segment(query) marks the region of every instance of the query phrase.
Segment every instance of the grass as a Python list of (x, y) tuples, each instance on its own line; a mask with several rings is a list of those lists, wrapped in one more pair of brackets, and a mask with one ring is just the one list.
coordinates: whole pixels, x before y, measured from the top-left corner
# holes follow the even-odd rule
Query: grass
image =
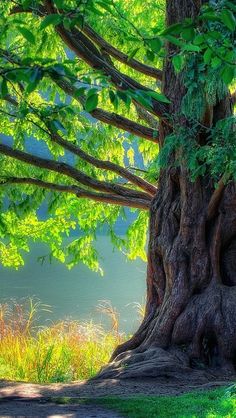
[(119, 333), (118, 326), (118, 319), (115, 317), (116, 313), (107, 302), (100, 305), (101, 312), (109, 314), (112, 323), (111, 330), (107, 332), (102, 327), (91, 322), (83, 323), (76, 321), (65, 321), (57, 323), (45, 328), (34, 327), (37, 312), (43, 307), (37, 302), (30, 301), (28, 307), (16, 303), (0, 305), (0, 379), (40, 383), (65, 382), (93, 377), (109, 359), (113, 350), (125, 337)]
[(79, 405), (86, 404), (98, 404), (107, 408), (120, 412), (124, 417), (133, 418), (206, 418), (236, 418), (236, 386), (227, 389), (223, 388), (209, 391), (190, 393), (178, 396), (159, 396), (153, 397), (141, 396), (129, 398), (120, 398), (116, 397), (110, 398), (85, 399), (66, 397), (58, 397), (50, 398), (50, 401), (57, 404), (75, 404)]
[[(35, 320), (38, 312), (42, 309), (48, 309), (40, 304), (29, 301), (28, 305), (15, 303), (0, 305), (0, 379), (13, 380), (41, 383), (66, 382), (93, 377), (103, 365), (107, 363), (114, 348), (125, 339), (119, 332), (118, 314), (108, 302), (102, 302), (99, 306), (99, 310), (109, 316), (111, 321), (110, 331), (105, 331), (102, 327), (91, 322), (83, 323), (76, 321), (65, 321), (54, 324), (49, 327), (41, 328), (35, 326)], [(191, 393), (179, 396), (161, 396), (153, 397), (141, 396), (130, 398), (115, 398), (84, 399), (61, 397), (57, 397), (50, 399), (55, 403), (66, 404), (73, 403), (78, 404), (85, 403), (89, 404), (94, 403), (116, 410), (125, 416), (131, 418), (236, 418), (236, 386), (229, 389), (219, 389), (212, 391)]]
[(230, 391), (224, 388), (211, 391), (190, 393), (178, 396), (136, 397), (127, 399), (111, 398), (105, 398), (97, 400), (95, 402), (119, 412), (125, 416), (131, 418), (142, 418), (146, 417), (151, 418), (236, 418), (236, 392)]

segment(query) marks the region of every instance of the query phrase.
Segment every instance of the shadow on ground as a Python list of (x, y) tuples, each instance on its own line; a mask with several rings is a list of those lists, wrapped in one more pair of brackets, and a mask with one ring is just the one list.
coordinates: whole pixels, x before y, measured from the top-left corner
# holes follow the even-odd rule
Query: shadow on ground
[[(118, 396), (123, 398), (141, 395), (151, 396), (166, 395), (174, 396), (189, 392), (196, 390), (205, 390), (230, 384), (230, 380), (213, 380), (206, 383), (196, 381), (190, 376), (184, 380), (170, 381), (166, 378), (154, 379), (149, 378), (140, 380), (134, 379), (120, 379), (92, 380), (75, 382), (68, 384), (57, 383), (53, 384), (43, 385), (19, 382), (15, 382), (0, 380), (0, 417), (43, 417), (57, 418), (55, 417), (88, 418), (98, 417), (101, 418), (117, 418), (121, 416), (115, 412), (84, 401), (84, 399), (93, 399), (106, 396)], [(70, 404), (66, 405), (57, 403), (58, 398), (77, 398), (76, 405)]]

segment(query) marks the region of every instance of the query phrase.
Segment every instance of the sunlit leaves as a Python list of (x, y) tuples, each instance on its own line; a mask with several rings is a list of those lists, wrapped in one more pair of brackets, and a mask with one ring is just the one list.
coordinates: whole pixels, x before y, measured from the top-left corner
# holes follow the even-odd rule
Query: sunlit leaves
[[(169, 44), (171, 49), (170, 59), (179, 78), (184, 82), (187, 92), (180, 110), (192, 124), (204, 126), (202, 122), (206, 106), (213, 106), (224, 97), (227, 86), (233, 87), (235, 75), (235, 47), (233, 43), (235, 26), (235, 6), (233, 2), (224, 1), (205, 6), (197, 20), (186, 19), (165, 29), (165, 2), (161, 0), (157, 2), (134, 0), (127, 2), (122, 0), (110, 1), (96, 0), (85, 2), (55, 0), (55, 13), (47, 16), (37, 12), (39, 2), (19, 1), (23, 8), (34, 6), (34, 13), (21, 13), (16, 16), (9, 15), (9, 5), (0, 3), (1, 16), (0, 47), (19, 57), (20, 63), (0, 57), (0, 64), (4, 71), (0, 80), (1, 113), (0, 118), (2, 139), (22, 150), (29, 150), (54, 160), (71, 164), (86, 174), (101, 180), (119, 184), (124, 181), (113, 172), (100, 169), (84, 161), (53, 142), (48, 132), (48, 126), (70, 143), (78, 145), (92, 156), (114, 162), (124, 167), (128, 165), (134, 172), (156, 184), (161, 162), (157, 160), (158, 146), (150, 141), (138, 140), (138, 146), (133, 145), (133, 136), (110, 126), (102, 125), (91, 116), (97, 107), (140, 122), (136, 109), (138, 103), (150, 117), (158, 101), (167, 105), (171, 102), (163, 93), (158, 83), (115, 59), (107, 57), (105, 52), (101, 50), (107, 66), (114, 66), (117, 70), (144, 85), (146, 89), (125, 88), (122, 84), (116, 88), (108, 74), (91, 67), (65, 45), (57, 33), (57, 25), (74, 34), (74, 29), (80, 30), (86, 21), (109, 43), (123, 52), (128, 62), (134, 59), (161, 69), (165, 56), (165, 46)], [(21, 253), (25, 251), (30, 240), (46, 242), (50, 256), (56, 258), (70, 267), (81, 261), (95, 270), (99, 270), (98, 257), (93, 245), (97, 230), (109, 232), (113, 243), (121, 249), (125, 247), (131, 258), (138, 256), (145, 257), (147, 221), (146, 214), (141, 214), (129, 228), (128, 240), (117, 236), (116, 223), (125, 212), (121, 208), (80, 199), (75, 196), (37, 189), (35, 186), (0, 185), (4, 218), (0, 218), (0, 233), (7, 241), (1, 251), (16, 266), (21, 264)], [(164, 159), (168, 162), (169, 151), (178, 149), (178, 155), (188, 160), (189, 168), (195, 173), (202, 174), (206, 168), (206, 160), (214, 161), (218, 174), (226, 162), (229, 167), (230, 143), (225, 157), (223, 146), (217, 153), (208, 145), (203, 154), (190, 150), (190, 133), (180, 132), (185, 141), (184, 145), (174, 132)], [(1, 157), (0, 161), (2, 181), (7, 176), (28, 176), (50, 182), (72, 185), (72, 180), (62, 175), (19, 163), (9, 158)], [(75, 228), (76, 238), (68, 247), (64, 244), (64, 237), (70, 235)], [(7, 96), (18, 101), (18, 108), (5, 100)], [(69, 96), (60, 87), (64, 83), (69, 85)], [(38, 215), (43, 205), (44, 220)], [(202, 164), (199, 169), (198, 159)], [(178, 125), (175, 119), (174, 128)]]
[(141, 212), (136, 219), (133, 224), (129, 227), (127, 232), (128, 240), (128, 248), (127, 255), (129, 259), (134, 259), (138, 256), (145, 261), (146, 261), (146, 252), (145, 250), (147, 239), (148, 215), (144, 212), (143, 213)]

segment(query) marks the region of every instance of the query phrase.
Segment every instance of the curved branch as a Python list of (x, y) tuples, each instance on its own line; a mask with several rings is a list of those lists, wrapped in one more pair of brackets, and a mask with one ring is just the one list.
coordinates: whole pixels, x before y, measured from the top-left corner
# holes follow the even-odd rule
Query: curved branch
[(76, 169), (68, 164), (51, 160), (45, 159), (10, 147), (4, 144), (0, 144), (0, 153), (7, 156), (11, 157), (37, 167), (47, 169), (67, 176), (75, 180), (84, 185), (92, 188), (96, 190), (103, 191), (124, 196), (136, 198), (142, 198), (150, 201), (151, 197), (147, 193), (141, 192), (134, 190), (115, 184), (95, 179)]
[[(116, 127), (130, 133), (149, 140), (153, 142), (158, 143), (157, 134), (158, 136), (158, 131), (135, 122), (131, 120), (112, 112), (108, 112), (100, 108), (97, 108), (89, 113), (92, 115), (92, 116), (102, 122)], [(53, 73), (50, 73), (52, 80), (66, 93), (71, 96), (81, 104), (83, 105), (84, 101), (81, 96), (75, 95), (78, 89), (72, 85), (72, 84), (61, 78), (55, 77)]]
[(112, 162), (108, 161), (101, 160), (96, 158), (82, 150), (79, 146), (73, 144), (73, 143), (69, 142), (64, 139), (57, 133), (52, 130), (49, 123), (45, 123), (49, 130), (52, 140), (64, 148), (68, 150), (90, 164), (98, 168), (113, 172), (128, 180), (133, 184), (137, 186), (146, 192), (153, 196), (155, 195), (157, 190), (155, 186), (140, 177), (129, 172), (127, 169)]
[[(129, 56), (116, 48), (109, 43), (96, 32), (87, 24), (84, 24), (82, 31), (96, 44), (106, 52), (110, 55), (115, 58), (119, 61), (140, 72), (144, 74), (159, 80), (162, 80), (162, 71), (160, 70), (145, 64), (133, 58), (129, 59)], [(43, 15), (45, 14), (45, 8), (40, 5), (34, 9), (31, 7), (23, 9), (22, 6), (15, 6), (10, 12), (10, 14), (24, 13), (28, 13), (33, 11)]]
[[(94, 111), (89, 112), (93, 117), (102, 122), (116, 127), (139, 137), (147, 139), (153, 142), (158, 143), (158, 137), (157, 139), (158, 131), (147, 127), (143, 125), (130, 120), (113, 112), (109, 112), (104, 110), (100, 108), (96, 108)], [(82, 96), (77, 95), (78, 89), (72, 84), (63, 78), (59, 78), (57, 73), (51, 71), (46, 72), (54, 82), (67, 94), (72, 97), (76, 100), (83, 106), (85, 101)], [(1, 53), (8, 61), (21, 66), (21, 62), (19, 58), (15, 54), (14, 56), (7, 51), (0, 49)], [(14, 102), (11, 103), (14, 104)]]
[(221, 178), (218, 183), (216, 188), (213, 193), (209, 202), (207, 210), (207, 219), (208, 221), (212, 219), (215, 215), (221, 201), (222, 196), (225, 189), (225, 185), (223, 181), (223, 178)]
[[(109, 62), (106, 59), (100, 52), (87, 36), (86, 36), (80, 31), (76, 29), (70, 30), (71, 31), (66, 30), (62, 24), (57, 24), (55, 29), (61, 38), (71, 50), (91, 67), (103, 71), (111, 80), (118, 90), (136, 90), (151, 91), (149, 89), (130, 77), (120, 72)], [(169, 106), (152, 98), (152, 109), (150, 112), (166, 121), (169, 111)], [(37, 14), (41, 10), (45, 11), (49, 14), (57, 14), (57, 10), (51, 0), (44, 0), (45, 9), (36, 10)], [(19, 13), (25, 11), (18, 8), (15, 13)], [(24, 12), (34, 11), (30, 8)], [(14, 8), (10, 13), (13, 13)], [(133, 99), (134, 103), (135, 99)]]
[(71, 186), (52, 183), (33, 178), (22, 178), (10, 177), (3, 181), (0, 181), (0, 186), (12, 184), (24, 184), (33, 185), (44, 189), (48, 189), (54, 191), (75, 194), (79, 198), (86, 198), (103, 203), (113, 204), (123, 206), (141, 209), (148, 210), (150, 207), (150, 203), (143, 199), (134, 198), (130, 197), (124, 197), (103, 193), (98, 193), (86, 190), (80, 187), (73, 185)]
[[(149, 91), (151, 90), (142, 85), (130, 77), (122, 73), (104, 59), (104, 58), (89, 39), (80, 31), (73, 29), (70, 31), (66, 30), (62, 24), (58, 24), (54, 28), (65, 43), (78, 57), (82, 59), (91, 67), (104, 72), (111, 80), (118, 90), (136, 90)], [(166, 119), (167, 113), (168, 115), (169, 106), (154, 99), (152, 99), (152, 108), (151, 112), (157, 116)], [(57, 12), (51, 0), (45, 0), (44, 3), (48, 14), (56, 14)]]
[(162, 80), (162, 71), (148, 65), (144, 64), (133, 58), (129, 59), (129, 56), (116, 48), (109, 43), (96, 32), (87, 24), (85, 24), (82, 29), (83, 32), (103, 50), (113, 57), (119, 61), (140, 72), (144, 74), (159, 80)]
[[(82, 150), (79, 146), (65, 140), (59, 133), (54, 131), (54, 127), (52, 127), (50, 121), (40, 119), (45, 125), (49, 129), (46, 131), (52, 140), (54, 142), (71, 152), (90, 164), (98, 168), (103, 169), (114, 172), (124, 178), (128, 180), (133, 184), (137, 186), (146, 192), (153, 196), (155, 195), (157, 190), (155, 186), (138, 176), (131, 173), (125, 168), (119, 165), (109, 161), (99, 160), (101, 159), (96, 158)], [(18, 106), (18, 102), (12, 97), (8, 93), (3, 100), (5, 100), (16, 107)], [(40, 115), (35, 112), (38, 116)]]
[(136, 122), (134, 122), (129, 119), (112, 112), (108, 112), (102, 109), (98, 108), (91, 112), (92, 116), (104, 123), (111, 125), (126, 131), (139, 137), (147, 139), (155, 143), (159, 142), (157, 137), (158, 131), (154, 129), (145, 126)]

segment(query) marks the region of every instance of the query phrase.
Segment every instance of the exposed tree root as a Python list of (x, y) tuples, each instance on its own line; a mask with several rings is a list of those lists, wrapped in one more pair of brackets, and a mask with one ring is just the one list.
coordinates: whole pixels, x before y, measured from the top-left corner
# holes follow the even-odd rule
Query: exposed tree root
[[(178, 317), (173, 327), (172, 338), (168, 347), (164, 348), (158, 346), (158, 341), (154, 340), (152, 345), (147, 346), (145, 342), (146, 338), (141, 343), (141, 333), (119, 348), (124, 351), (119, 355), (99, 373), (98, 378), (135, 378), (150, 377), (171, 379), (180, 381), (184, 378), (188, 378), (193, 382), (205, 382), (220, 378), (227, 379), (236, 377), (236, 320), (236, 287), (229, 287), (213, 283), (201, 294), (193, 295), (183, 312)], [(134, 348), (128, 350), (129, 346)]]
[(98, 374), (96, 378), (108, 379), (119, 378), (123, 379), (138, 378), (163, 378), (169, 381), (171, 380), (176, 381), (188, 380), (192, 383), (205, 383), (219, 378), (226, 379), (235, 378), (235, 373), (228, 371), (227, 374), (220, 369), (208, 368), (192, 368), (189, 356), (179, 349), (173, 347), (166, 350), (158, 347), (153, 347), (142, 353), (140, 353), (133, 351), (128, 351), (119, 355), (114, 361), (109, 364)]

